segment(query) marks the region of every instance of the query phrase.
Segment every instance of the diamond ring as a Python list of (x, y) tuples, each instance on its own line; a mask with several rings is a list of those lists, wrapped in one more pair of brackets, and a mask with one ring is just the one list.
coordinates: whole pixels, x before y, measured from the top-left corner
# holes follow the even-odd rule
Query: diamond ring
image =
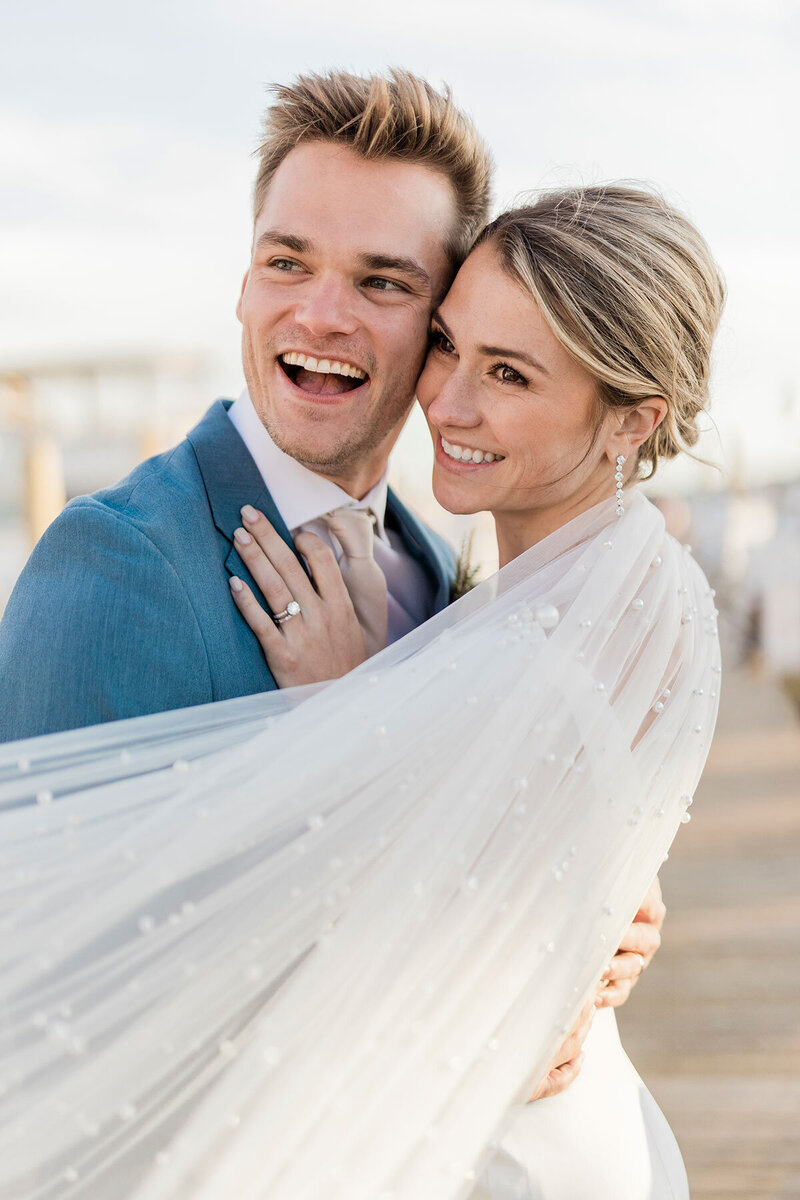
[(297, 601), (291, 600), (283, 611), (279, 613), (273, 614), (273, 619), (276, 624), (282, 624), (302, 612), (301, 607)]

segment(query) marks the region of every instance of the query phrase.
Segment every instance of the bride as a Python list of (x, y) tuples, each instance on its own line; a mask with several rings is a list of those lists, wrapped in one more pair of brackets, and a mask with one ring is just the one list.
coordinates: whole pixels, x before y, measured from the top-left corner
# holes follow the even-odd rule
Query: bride
[[(685, 1176), (667, 1126), (619, 1047), (610, 1010), (597, 1014), (580, 1079), (563, 1095), (519, 1108), (589, 1000), (691, 802), (716, 719), (719, 661), (713, 596), (692, 558), (666, 535), (660, 514), (636, 491), (635, 480), (695, 441), (723, 288), (702, 238), (684, 218), (647, 192), (614, 186), (561, 192), (501, 217), (483, 233), (433, 320), (430, 355), (417, 390), (435, 442), (434, 493), (450, 511), (494, 513), (501, 571), (421, 628), (366, 662), (364, 634), (330, 552), (304, 534), (311, 581), (257, 513), (237, 547), (281, 623), (261, 611), (245, 585), (232, 592), (284, 691), (43, 740), (36, 760), (5, 771), (1, 833), (17, 875), (3, 887), (2, 1197), (292, 1198), (615, 1197), (686, 1196)], [(324, 686), (334, 661), (357, 669)]]

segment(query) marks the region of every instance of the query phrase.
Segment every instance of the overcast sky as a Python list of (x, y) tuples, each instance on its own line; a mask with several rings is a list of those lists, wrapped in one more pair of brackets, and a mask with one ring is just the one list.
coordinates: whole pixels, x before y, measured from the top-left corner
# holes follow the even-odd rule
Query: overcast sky
[[(796, 365), (800, 312), (800, 238), (797, 219), (800, 5), (796, 0), (616, 0), (568, 3), (529, 0), (296, 3), (243, 0), (148, 0), (125, 6), (90, 0), (33, 2), (6, 9), (0, 55), (0, 365), (121, 348), (200, 347), (216, 357), (228, 395), (241, 387), (234, 302), (247, 260), (253, 158), (267, 81), (288, 79), (302, 70), (344, 66), (365, 72), (396, 63), (453, 86), (457, 98), (474, 116), (496, 154), (498, 204), (539, 185), (624, 177), (656, 183), (699, 223), (725, 271), (731, 295), (719, 345), (713, 409), (728, 467), (745, 462), (754, 477), (800, 473), (800, 368)], [(721, 454), (716, 436), (707, 448)]]

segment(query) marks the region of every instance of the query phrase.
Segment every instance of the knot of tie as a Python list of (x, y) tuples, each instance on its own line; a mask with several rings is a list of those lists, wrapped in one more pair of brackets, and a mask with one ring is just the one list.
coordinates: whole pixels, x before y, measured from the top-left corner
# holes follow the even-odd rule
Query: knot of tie
[(323, 517), (328, 527), (341, 547), (342, 555), (339, 564), (343, 579), (351, 598), (357, 619), (364, 630), (368, 655), (375, 654), (386, 646), (388, 621), (387, 586), (385, 577), (374, 558), (374, 515), (371, 510), (345, 507), (334, 510)]
[(324, 519), (332, 533), (340, 543), (344, 555), (352, 559), (372, 559), (374, 555), (374, 527), (375, 517), (371, 510), (354, 508), (339, 508), (325, 515)]

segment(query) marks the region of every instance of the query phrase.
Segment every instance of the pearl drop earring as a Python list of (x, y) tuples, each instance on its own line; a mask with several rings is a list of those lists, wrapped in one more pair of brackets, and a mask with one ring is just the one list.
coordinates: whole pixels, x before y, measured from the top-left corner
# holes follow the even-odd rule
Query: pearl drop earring
[(616, 469), (614, 478), (616, 483), (616, 493), (615, 497), (616, 503), (616, 514), (618, 517), (624, 515), (623, 478), (622, 467), (626, 460), (624, 455), (618, 455), (616, 459)]

